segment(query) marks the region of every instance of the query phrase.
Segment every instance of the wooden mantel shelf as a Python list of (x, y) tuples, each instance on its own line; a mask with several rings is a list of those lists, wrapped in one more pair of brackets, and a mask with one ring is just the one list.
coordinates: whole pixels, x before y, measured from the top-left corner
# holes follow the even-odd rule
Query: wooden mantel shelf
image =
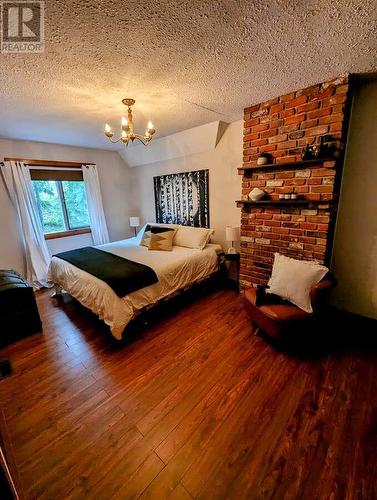
[(320, 165), (326, 168), (333, 168), (336, 163), (337, 158), (318, 158), (316, 159), (304, 160), (286, 163), (273, 163), (257, 166), (246, 167), (242, 167), (238, 168), (238, 171), (241, 175), (245, 172), (261, 172), (271, 170), (300, 169), (304, 169), (316, 165)]
[(335, 202), (332, 200), (311, 200), (307, 199), (285, 200), (268, 199), (264, 199), (259, 201), (243, 200), (236, 200), (236, 204), (251, 206), (259, 207), (266, 206), (306, 206), (323, 205), (321, 204), (327, 205)]

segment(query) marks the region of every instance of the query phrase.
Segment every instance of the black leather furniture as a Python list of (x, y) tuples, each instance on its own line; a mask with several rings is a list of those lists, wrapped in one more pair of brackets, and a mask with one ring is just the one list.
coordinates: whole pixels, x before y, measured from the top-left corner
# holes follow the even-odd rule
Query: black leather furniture
[(21, 338), (41, 331), (42, 326), (33, 290), (27, 281), (18, 273), (12, 270), (0, 270), (0, 348)]

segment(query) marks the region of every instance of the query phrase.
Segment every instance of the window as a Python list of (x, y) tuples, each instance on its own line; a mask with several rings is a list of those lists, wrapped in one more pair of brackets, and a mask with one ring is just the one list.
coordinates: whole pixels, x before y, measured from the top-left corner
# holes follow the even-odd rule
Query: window
[(39, 211), (45, 234), (47, 238), (77, 234), (84, 232), (90, 232), (90, 225), (85, 188), (81, 171), (31, 170), (32, 183), (36, 197)]

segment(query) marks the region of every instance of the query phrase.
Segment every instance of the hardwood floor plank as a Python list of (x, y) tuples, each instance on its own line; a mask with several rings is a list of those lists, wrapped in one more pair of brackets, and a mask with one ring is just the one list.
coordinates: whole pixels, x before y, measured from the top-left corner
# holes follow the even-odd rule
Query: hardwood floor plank
[[(51, 387), (55, 385), (57, 386), (65, 381), (69, 382), (74, 378), (84, 374), (90, 375), (78, 358), (76, 358), (71, 362), (65, 363), (62, 367), (46, 370), (42, 365), (41, 370), (37, 369), (33, 369), (20, 375), (16, 372), (14, 377), (17, 378), (17, 385), (12, 380), (12, 389), (6, 388), (7, 384), (10, 385), (10, 379), (6, 379), (6, 384), (4, 384), (4, 392), (6, 392), (2, 400), (3, 404), (7, 404), (7, 400), (21, 400), (28, 388), (32, 383), (35, 388), (35, 392), (40, 397), (51, 390)], [(26, 403), (30, 406), (32, 402), (31, 399), (24, 404), (26, 409)]]
[[(124, 433), (118, 428), (113, 430), (110, 435), (104, 435), (94, 443), (87, 447), (85, 451), (85, 458), (79, 463), (74, 455), (70, 461), (72, 465), (70, 472), (76, 479), (69, 485), (60, 485), (55, 490), (57, 493), (66, 495), (70, 498), (87, 498), (93, 490), (99, 498), (109, 498), (132, 476), (134, 471), (130, 473), (126, 470), (124, 474), (118, 474), (119, 466), (125, 464), (129, 449), (142, 441), (143, 437), (135, 427), (131, 427)], [(51, 487), (48, 495), (52, 494)]]
[[(210, 325), (205, 326), (200, 323), (200, 328), (193, 331), (191, 328), (185, 328), (185, 324), (190, 320), (190, 314), (187, 318), (180, 316), (180, 327), (178, 336), (173, 322), (169, 322), (164, 329), (158, 325), (155, 332), (151, 331), (152, 335), (151, 338), (147, 337), (127, 347), (126, 352), (120, 353), (119, 358), (119, 364), (106, 359), (106, 364), (98, 374), (95, 369), (91, 372), (98, 380), (102, 380), (105, 384), (108, 379), (111, 385), (109, 388), (114, 394), (114, 378), (122, 376), (118, 389), (123, 391), (128, 381), (134, 387), (138, 376), (154, 376), (151, 370), (154, 369), (160, 371), (169, 366), (176, 361), (178, 356), (181, 360), (185, 354), (189, 354), (190, 349), (197, 353), (201, 352), (198, 348), (202, 339), (206, 337), (213, 330)], [(208, 318), (209, 314), (208, 308), (203, 308), (199, 315), (203, 320)], [(225, 302), (220, 301), (219, 310), (227, 307)], [(228, 304), (228, 314), (231, 314), (231, 304)], [(145, 363), (148, 363), (149, 371), (145, 370)], [(169, 329), (170, 323), (171, 323), (173, 328)]]
[[(27, 430), (33, 432), (32, 437), (27, 441), (25, 435), (23, 439), (24, 444), (17, 449), (17, 458), (22, 468), (30, 462), (30, 458), (38, 455), (42, 450), (50, 445), (53, 441), (62, 439), (66, 433), (69, 433), (71, 429), (81, 421), (86, 418), (90, 411), (109, 398), (108, 394), (104, 391), (98, 391), (90, 398), (85, 400), (77, 405), (73, 410), (59, 418), (54, 417), (54, 426), (52, 426), (46, 421), (44, 427), (40, 429), (37, 433), (35, 425)], [(51, 415), (49, 418), (51, 422)]]
[(112, 495), (107, 486), (104, 485), (96, 491), (99, 496), (103, 495), (104, 498), (129, 499), (137, 499), (145, 489), (155, 478), (164, 467), (165, 465), (157, 455), (153, 451), (140, 466), (135, 473), (129, 477), (126, 475), (121, 476), (117, 482), (121, 484), (114, 487), (114, 483), (112, 483), (113, 488), (111, 489), (116, 491)]
[(211, 407), (222, 398), (226, 389), (219, 384), (217, 384), (212, 387), (193, 409), (184, 417), (172, 431), (168, 433), (161, 443), (157, 446), (155, 450), (159, 457), (167, 464), (171, 459), (182, 447), (190, 438), (190, 437), (211, 411)]
[[(237, 478), (239, 472), (246, 464), (253, 463), (254, 456), (258, 458), (258, 465), (262, 469), (261, 463), (279, 438), (283, 427), (285, 428), (290, 417), (294, 411), (297, 400), (295, 396), (291, 391), (293, 384), (297, 390), (298, 383), (295, 379), (292, 384), (292, 376), (298, 375), (289, 371), (283, 372), (277, 363), (278, 372), (273, 372), (271, 367), (266, 366), (266, 372), (259, 378), (259, 382), (254, 387), (247, 383), (249, 389), (237, 406), (222, 422), (208, 447), (191, 463), (182, 479), (182, 483), (189, 492), (196, 498), (206, 498), (211, 497), (224, 498)], [(221, 454), (214, 453), (215, 449), (223, 450)], [(301, 378), (299, 383), (304, 385), (305, 379)], [(205, 477), (211, 477), (212, 481), (208, 483)], [(255, 405), (255, 401), (259, 401), (259, 405)], [(257, 493), (253, 491), (251, 496)]]
[(214, 386), (219, 376), (219, 372), (222, 368), (224, 363), (230, 363), (231, 361), (229, 353), (232, 347), (229, 343), (220, 341), (218, 345), (210, 352), (202, 351), (203, 356), (191, 363), (191, 366), (184, 371), (181, 376), (175, 379), (175, 387), (169, 394), (141, 418), (136, 424), (142, 433), (146, 434), (162, 420), (182, 399), (200, 401), (203, 393), (212, 383)]
[(98, 382), (94, 381), (90, 385), (71, 397), (68, 401), (61, 401), (51, 402), (41, 408), (39, 413), (34, 409), (16, 416), (11, 419), (8, 424), (12, 431), (14, 439), (26, 441), (30, 438), (34, 437), (47, 429), (54, 428), (58, 425), (59, 420), (63, 418), (70, 418), (72, 423), (84, 404), (89, 404), (92, 399), (101, 398), (106, 394), (109, 397)]
[(50, 291), (37, 293), (45, 333), (27, 338), (5, 348), (0, 355), (10, 358), (14, 371), (11, 377), (0, 381), (0, 403), (10, 447), (26, 499), (84, 498), (106, 500), (110, 498), (237, 499), (296, 499), (369, 500), (377, 497), (377, 355), (375, 351), (345, 350), (322, 357), (289, 356), (255, 335), (243, 308), (242, 298), (230, 290), (221, 290), (168, 314), (149, 328), (130, 335), (124, 343), (118, 344), (110, 338), (108, 328), (68, 298), (59, 303), (50, 298)]
[(169, 496), (169, 500), (192, 500), (193, 497), (186, 490), (181, 483), (179, 483)]
[[(120, 409), (105, 402), (97, 409), (89, 414), (85, 421), (74, 427), (67, 433), (61, 436), (59, 440), (54, 440), (46, 447), (44, 452), (31, 464), (26, 467), (21, 469), (21, 475), (25, 479), (25, 483), (30, 484), (32, 491), (36, 494), (41, 495), (47, 486), (62, 480), (66, 482), (65, 478), (69, 476), (70, 470), (79, 465), (85, 456), (88, 447), (100, 448), (99, 444), (101, 439), (108, 445), (111, 445), (112, 433), (119, 430), (121, 434), (125, 433), (129, 428), (129, 423)], [(119, 421), (120, 423), (117, 429), (116, 425)], [(39, 473), (36, 478), (36, 471)]]
[(193, 461), (202, 455), (218, 431), (222, 424), (243, 398), (245, 394), (249, 389), (246, 380), (243, 380), (226, 392), (223, 397), (216, 401), (216, 404), (210, 407), (201, 423), (197, 426), (189, 438), (172, 458), (164, 469), (150, 486), (142, 495), (146, 498), (162, 498), (166, 497), (171, 493), (181, 480)]
[[(186, 413), (186, 415), (173, 430), (155, 450), (163, 460), (167, 463), (190, 437), (193, 432), (197, 430), (198, 426), (206, 417), (208, 412), (213, 410), (213, 405), (220, 405), (232, 390), (236, 391), (236, 387), (245, 384), (239, 376), (239, 369), (240, 367), (245, 377), (250, 377), (249, 380), (253, 378), (256, 383), (257, 379), (253, 374), (253, 363), (257, 363), (259, 358), (263, 355), (263, 348), (261, 352), (252, 359), (249, 352), (244, 349), (241, 353), (234, 350), (232, 351), (234, 364), (232, 364), (232, 357), (225, 358), (227, 367), (224, 371), (220, 365), (220, 368), (223, 378), (217, 377), (217, 384), (212, 387), (209, 392), (206, 388), (205, 396), (191, 411)], [(174, 415), (175, 420), (179, 420)]]
[[(20, 352), (10, 350), (7, 348), (2, 351), (8, 358), (12, 360), (12, 369), (15, 377), (30, 376), (31, 370), (35, 370), (37, 377), (43, 369), (51, 371), (55, 368), (64, 367), (70, 363), (74, 364), (80, 361), (76, 355), (74, 355), (64, 343), (51, 344), (38, 345), (35, 347), (29, 345), (25, 351), (25, 357), (20, 357)], [(1, 387), (1, 395), (3, 392), (3, 387)], [(44, 338), (39, 340), (44, 343)]]
[(79, 372), (76, 376), (70, 375), (60, 380), (55, 384), (51, 384), (51, 387), (44, 387), (40, 393), (35, 392), (26, 399), (22, 399), (18, 398), (19, 404), (13, 406), (10, 410), (5, 412), (7, 420), (10, 420), (21, 412), (26, 414), (32, 411), (37, 411), (47, 405), (54, 404), (61, 404), (73, 397), (82, 390), (90, 386), (95, 380), (90, 374), (80, 367)]

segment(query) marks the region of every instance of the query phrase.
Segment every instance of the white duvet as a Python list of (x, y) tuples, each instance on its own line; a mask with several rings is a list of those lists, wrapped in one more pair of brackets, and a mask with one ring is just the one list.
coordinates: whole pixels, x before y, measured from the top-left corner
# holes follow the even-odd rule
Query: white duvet
[(52, 258), (49, 270), (49, 280), (53, 282), (76, 298), (79, 302), (99, 316), (110, 328), (113, 335), (116, 339), (121, 339), (124, 328), (141, 308), (155, 303), (159, 300), (210, 275), (218, 269), (218, 253), (222, 250), (220, 246), (215, 244), (209, 244), (202, 250), (174, 246), (172, 251), (150, 251), (147, 247), (139, 245), (140, 237), (136, 237), (99, 246), (97, 248), (151, 267), (156, 273), (159, 280), (156, 284), (143, 288), (120, 299), (106, 283), (92, 275), (57, 257)]

